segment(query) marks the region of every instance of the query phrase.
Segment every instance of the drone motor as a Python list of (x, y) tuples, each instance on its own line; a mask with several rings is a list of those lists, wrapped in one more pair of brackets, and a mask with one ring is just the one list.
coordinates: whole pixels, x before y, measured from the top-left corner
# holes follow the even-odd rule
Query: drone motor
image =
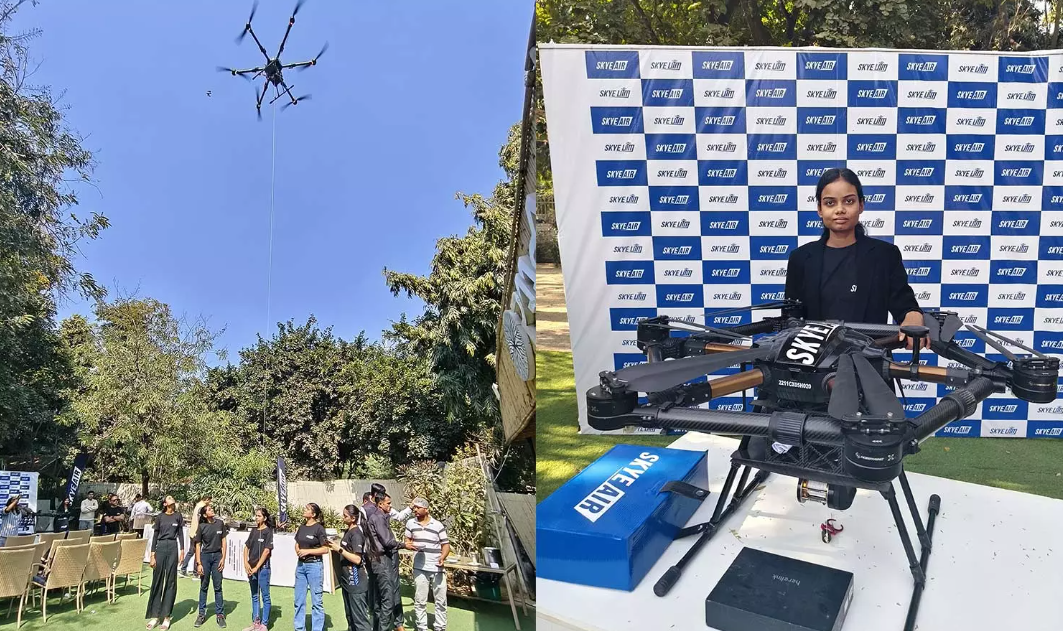
[(1023, 400), (1035, 403), (1050, 403), (1056, 399), (1059, 367), (1059, 359), (1055, 357), (1043, 357), (1029, 356), (1015, 359), (1012, 363), (1012, 379), (1011, 388), (1014, 395)]
[(848, 474), (859, 480), (871, 482), (886, 482), (898, 477), (902, 470), (902, 459), (905, 455), (906, 435), (909, 428), (907, 419), (902, 416), (897, 418), (891, 414), (883, 416), (862, 415), (858, 413), (842, 419), (841, 428), (843, 439), (843, 452), (842, 467)]

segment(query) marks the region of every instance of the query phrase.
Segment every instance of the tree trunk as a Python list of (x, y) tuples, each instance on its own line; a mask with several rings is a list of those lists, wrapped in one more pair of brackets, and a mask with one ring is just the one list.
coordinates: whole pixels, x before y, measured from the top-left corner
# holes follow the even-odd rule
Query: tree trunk
[(149, 471), (144, 467), (141, 472), (142, 478), (142, 495), (146, 500), (148, 497)]

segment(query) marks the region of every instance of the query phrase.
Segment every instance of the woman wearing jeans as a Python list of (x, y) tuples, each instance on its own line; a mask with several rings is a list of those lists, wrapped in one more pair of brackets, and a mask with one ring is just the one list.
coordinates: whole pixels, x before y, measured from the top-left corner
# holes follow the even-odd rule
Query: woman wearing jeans
[[(263, 507), (255, 509), (256, 528), (249, 533), (244, 550), (244, 567), (249, 579), (252, 601), (252, 625), (243, 631), (267, 631), (269, 622), (271, 602), (270, 595), (270, 583), (271, 569), (269, 560), (273, 547), (273, 523), (267, 510)], [(261, 593), (261, 613), (259, 606), (259, 597)]]
[(330, 552), (327, 536), (324, 526), (320, 523), (321, 509), (316, 503), (310, 503), (305, 506), (303, 515), (305, 522), (297, 529), (295, 550), (299, 559), (296, 571), (294, 600), (295, 604), (294, 631), (305, 631), (306, 595), (309, 588), (312, 598), (312, 631), (323, 631), (325, 616), (322, 593), (323, 589), (323, 568), (322, 557)]

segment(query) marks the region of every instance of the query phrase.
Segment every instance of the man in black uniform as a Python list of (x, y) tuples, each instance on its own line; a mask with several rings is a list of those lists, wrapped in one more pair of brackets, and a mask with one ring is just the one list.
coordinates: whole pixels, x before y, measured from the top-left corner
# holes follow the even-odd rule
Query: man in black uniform
[(368, 533), (371, 547), (370, 578), (371, 589), (375, 597), (373, 601), (373, 631), (390, 631), (403, 628), (401, 617), (396, 616), (396, 601), (399, 597), (393, 579), (393, 566), (392, 555), (401, 545), (395, 537), (388, 524), (391, 507), (391, 497), (385, 493), (375, 496), (375, 506), (366, 507)]
[(207, 505), (200, 510), (200, 522), (194, 541), (196, 552), (197, 572), (201, 578), (199, 605), (199, 614), (194, 624), (195, 628), (202, 626), (206, 620), (206, 603), (208, 587), (212, 579), (214, 584), (216, 622), (219, 627), (226, 627), (222, 587), (222, 569), (224, 565), (226, 553), (226, 539), (228, 532), (228, 527), (221, 519), (215, 519), (214, 507)]

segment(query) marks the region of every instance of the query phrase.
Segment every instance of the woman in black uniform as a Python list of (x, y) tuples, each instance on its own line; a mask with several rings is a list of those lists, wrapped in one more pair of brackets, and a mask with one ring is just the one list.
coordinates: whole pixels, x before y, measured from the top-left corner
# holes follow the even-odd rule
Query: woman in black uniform
[[(271, 568), (269, 559), (274, 548), (273, 523), (267, 508), (260, 507), (255, 510), (256, 528), (249, 533), (244, 550), (244, 568), (249, 579), (252, 601), (252, 626), (244, 629), (244, 631), (266, 631), (270, 620), (271, 600), (270, 594)], [(261, 611), (258, 605), (261, 594)]]
[(294, 600), (295, 610), (294, 631), (304, 631), (307, 591), (309, 588), (312, 598), (312, 608), (311, 613), (312, 631), (323, 631), (325, 619), (323, 600), (323, 568), (322, 557), (330, 551), (329, 543), (324, 526), (320, 523), (321, 509), (316, 503), (310, 503), (305, 506), (303, 515), (305, 522), (297, 529), (295, 550), (299, 559), (296, 571)]
[(200, 510), (200, 521), (194, 544), (196, 548), (197, 571), (201, 578), (199, 601), (199, 614), (193, 626), (201, 627), (206, 621), (206, 607), (208, 586), (213, 579), (215, 599), (215, 612), (217, 625), (222, 628), (226, 627), (222, 582), (222, 572), (227, 551), (226, 540), (229, 528), (222, 520), (216, 519), (213, 507), (208, 504)]
[[(908, 280), (899, 249), (893, 244), (867, 236), (859, 218), (864, 209), (865, 196), (858, 176), (851, 169), (836, 168), (825, 171), (817, 184), (816, 195), (818, 212), (825, 228), (820, 239), (797, 248), (789, 257), (785, 288), (785, 298), (799, 300), (803, 304), (795, 316), (812, 320), (839, 320), (859, 323), (886, 324), (889, 314), (901, 325), (923, 325), (923, 315)], [(907, 339), (907, 348), (911, 349), (912, 341)], [(924, 339), (924, 345), (929, 346), (929, 339)]]
[(345, 611), (348, 624), (348, 631), (371, 631), (368, 603), (368, 579), (363, 562), (365, 538), (359, 523), (360, 510), (352, 504), (344, 507), (343, 518), (347, 529), (341, 542), (330, 541), (330, 548), (342, 556), (339, 570)]
[(161, 629), (169, 629), (177, 591), (177, 577), (178, 561), (183, 553), (183, 516), (176, 512), (176, 502), (172, 496), (167, 496), (163, 503), (163, 511), (155, 518), (150, 565), (153, 569), (153, 574), (146, 614), (149, 619), (146, 628), (153, 629), (158, 625), (159, 619), (163, 618)]

